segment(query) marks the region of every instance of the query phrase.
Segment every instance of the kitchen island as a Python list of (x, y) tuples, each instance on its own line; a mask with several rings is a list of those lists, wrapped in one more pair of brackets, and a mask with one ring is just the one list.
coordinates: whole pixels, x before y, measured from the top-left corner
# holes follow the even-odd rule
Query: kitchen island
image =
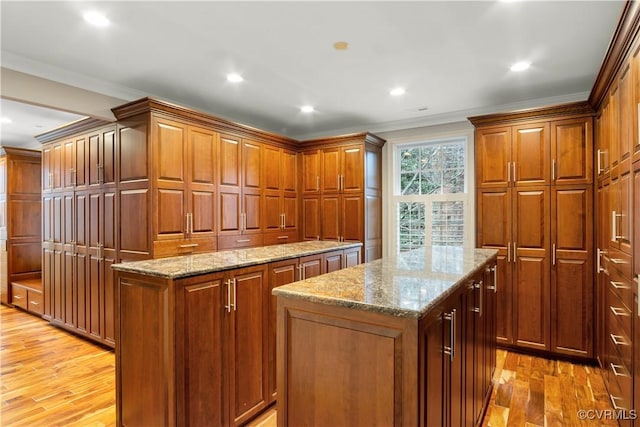
[(275, 370), (275, 298), (271, 294), (273, 287), (359, 264), (362, 244), (318, 241), (304, 242), (191, 255), (118, 264), (112, 265), (116, 272), (116, 408), (118, 426), (236, 426), (244, 424), (272, 404), (276, 397)]
[(393, 425), (413, 426), (474, 425), (480, 422), (489, 399), (495, 362), (495, 295), (497, 250), (435, 247), (417, 250), (276, 288), (273, 292), (277, 297), (277, 349), (278, 426), (316, 425), (349, 426)]

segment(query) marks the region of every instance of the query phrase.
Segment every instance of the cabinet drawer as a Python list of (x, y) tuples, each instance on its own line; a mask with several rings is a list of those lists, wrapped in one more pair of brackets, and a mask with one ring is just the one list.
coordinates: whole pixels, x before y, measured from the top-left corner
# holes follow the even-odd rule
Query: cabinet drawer
[(263, 234), (249, 234), (247, 235), (219, 236), (218, 239), (218, 250), (252, 247), (259, 246), (263, 245)]
[(612, 275), (616, 272), (623, 278), (630, 279), (632, 274), (631, 271), (631, 256), (615, 248), (610, 247), (608, 253), (608, 266), (609, 270)]
[(217, 251), (217, 240), (214, 236), (213, 238), (187, 239), (166, 240), (160, 241), (154, 241), (154, 258), (160, 258), (172, 256), (186, 255), (192, 253)]
[(630, 339), (619, 324), (618, 321), (609, 309), (608, 323), (607, 344), (608, 351), (607, 352), (607, 361), (610, 361), (616, 358), (621, 359), (625, 366), (630, 367), (632, 359), (632, 343)]
[(623, 330), (628, 337), (632, 336), (631, 326), (632, 324), (632, 310), (624, 304), (610, 285), (607, 297), (607, 308), (610, 318), (614, 319), (610, 321), (617, 321), (618, 326)]
[[(615, 409), (631, 409), (632, 407), (631, 387), (632, 383), (631, 377), (625, 377), (623, 372), (614, 360), (606, 368), (607, 388), (609, 392), (611, 402)], [(618, 374), (617, 376), (614, 372), (614, 369)]]
[(24, 309), (28, 309), (28, 304), (27, 289), (22, 287), (17, 286), (13, 285), (12, 288), (12, 304), (16, 306)]
[(287, 243), (292, 243), (298, 241), (298, 231), (282, 231), (280, 232), (270, 232), (264, 234), (264, 245), (266, 246)]
[(30, 290), (27, 292), (28, 300), (28, 305), (27, 310), (33, 313), (43, 315), (43, 297), (42, 293), (37, 291)]
[(627, 278), (622, 277), (618, 271), (614, 268), (609, 269), (609, 281), (608, 286), (611, 292), (612, 292), (619, 298), (622, 303), (627, 309), (631, 310), (633, 302), (633, 290), (631, 285), (631, 281)]

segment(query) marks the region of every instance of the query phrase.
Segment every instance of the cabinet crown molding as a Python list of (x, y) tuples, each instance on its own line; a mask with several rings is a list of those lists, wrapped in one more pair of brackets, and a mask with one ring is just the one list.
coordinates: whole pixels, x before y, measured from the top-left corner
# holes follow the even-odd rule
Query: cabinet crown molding
[(521, 110), (512, 112), (491, 114), (487, 115), (468, 117), (468, 120), (476, 127), (487, 125), (516, 123), (521, 121), (544, 120), (552, 119), (556, 117), (564, 119), (573, 116), (592, 116), (596, 113), (590, 103), (586, 101), (579, 101), (579, 102)]
[(70, 136), (79, 134), (86, 131), (111, 124), (111, 122), (93, 118), (84, 118), (59, 127), (49, 131), (36, 135), (35, 138), (42, 144), (44, 144), (52, 141)]

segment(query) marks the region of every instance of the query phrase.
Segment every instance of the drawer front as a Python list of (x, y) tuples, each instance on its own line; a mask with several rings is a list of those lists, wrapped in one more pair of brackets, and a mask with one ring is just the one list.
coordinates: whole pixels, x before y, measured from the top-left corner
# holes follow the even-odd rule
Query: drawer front
[(631, 307), (627, 307), (622, 301), (618, 295), (610, 285), (609, 288), (607, 298), (607, 309), (610, 317), (611, 317), (616, 321), (619, 326), (616, 330), (621, 328), (628, 338), (632, 336), (632, 314)]
[(608, 267), (611, 274), (613, 269), (618, 272), (620, 277), (627, 279), (630, 279), (632, 274), (631, 270), (632, 266), (631, 261), (631, 256), (619, 250), (614, 248), (610, 248), (608, 254)]
[(280, 232), (269, 232), (264, 234), (264, 246), (280, 244), (298, 242), (298, 231), (282, 231)]
[(24, 309), (28, 309), (28, 304), (27, 291), (24, 287), (12, 286), (12, 304), (16, 306)]
[(632, 344), (630, 339), (619, 324), (619, 323), (613, 314), (609, 309), (608, 323), (607, 346), (608, 346), (607, 357), (607, 363), (615, 359), (616, 357), (622, 361), (626, 367), (631, 367), (632, 355)]
[[(613, 407), (619, 410), (625, 409), (628, 410), (632, 408), (632, 402), (630, 393), (630, 389), (623, 389), (618, 380), (619, 376), (614, 375), (610, 364), (606, 370), (607, 386), (611, 403)], [(630, 377), (628, 383), (631, 384)], [(625, 379), (623, 383), (627, 382)]]
[(608, 362), (607, 370), (608, 382), (616, 385), (612, 387), (615, 391), (614, 395), (622, 399), (615, 404), (629, 410), (631, 408), (633, 384), (633, 379), (630, 371), (626, 365), (618, 358), (614, 358)]
[(28, 301), (28, 305), (27, 309), (33, 313), (43, 315), (43, 297), (42, 293), (37, 291), (29, 290), (27, 293)]
[(160, 258), (172, 256), (186, 255), (192, 253), (217, 251), (217, 240), (214, 236), (213, 238), (205, 238), (183, 239), (168, 240), (154, 241), (153, 245), (154, 249), (154, 258)]
[(218, 250), (241, 248), (260, 246), (264, 245), (263, 244), (263, 234), (249, 234), (247, 235), (223, 236), (218, 236)]
[(617, 295), (621, 302), (625, 307), (631, 311), (633, 304), (633, 290), (631, 285), (631, 281), (627, 278), (623, 277), (614, 267), (608, 271), (610, 272), (608, 288), (616, 295)]

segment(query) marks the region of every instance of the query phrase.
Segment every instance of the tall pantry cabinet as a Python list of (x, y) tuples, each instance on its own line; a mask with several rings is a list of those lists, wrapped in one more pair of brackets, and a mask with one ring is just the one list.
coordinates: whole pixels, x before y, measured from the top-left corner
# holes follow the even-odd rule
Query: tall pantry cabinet
[[(613, 407), (617, 410), (628, 410), (640, 408), (640, 211), (640, 146), (638, 121), (640, 109), (640, 6), (637, 2), (627, 2), (618, 27), (589, 99), (596, 109), (595, 130), (596, 147), (595, 170), (597, 183), (596, 212), (595, 220), (597, 253), (596, 258), (596, 300), (598, 331), (597, 341), (598, 345), (597, 357)], [(622, 426), (640, 425), (638, 421), (627, 418), (618, 420)]]
[(594, 355), (593, 282), (592, 266), (593, 206), (592, 169), (592, 109), (586, 102), (556, 107), (470, 118), (476, 129), (477, 243), (478, 247), (498, 249), (497, 342), (504, 346), (589, 359)]
[(301, 157), (301, 171), (300, 186), (302, 194), (302, 240), (330, 240), (350, 242), (363, 242), (362, 262), (371, 261), (382, 257), (381, 187), (381, 148), (386, 141), (370, 133), (364, 133), (304, 141)]

